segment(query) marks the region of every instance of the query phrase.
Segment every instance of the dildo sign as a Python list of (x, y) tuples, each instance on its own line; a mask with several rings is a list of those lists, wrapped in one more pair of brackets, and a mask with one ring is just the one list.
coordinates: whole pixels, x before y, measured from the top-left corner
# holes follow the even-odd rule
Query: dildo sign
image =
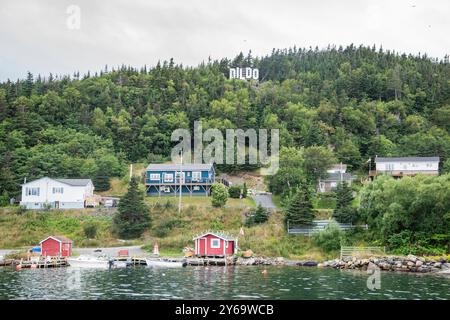
[(229, 69), (229, 79), (251, 80), (258, 80), (259, 78), (259, 70), (255, 68), (251, 68), (249, 67), (243, 68), (238, 67), (234, 68)]

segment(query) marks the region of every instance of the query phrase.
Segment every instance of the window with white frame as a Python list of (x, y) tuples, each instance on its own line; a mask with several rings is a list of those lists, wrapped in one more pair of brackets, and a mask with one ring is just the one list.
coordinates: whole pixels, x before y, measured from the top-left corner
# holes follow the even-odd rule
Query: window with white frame
[(160, 174), (158, 173), (153, 173), (151, 174), (150, 175), (150, 180), (156, 181), (154, 180), (160, 180)]
[(193, 171), (192, 174), (192, 180), (195, 181), (200, 181), (201, 179), (201, 172), (199, 171)]
[(194, 186), (193, 189), (195, 191), (199, 191), (200, 189), (200, 187), (198, 186)]
[[(180, 182), (180, 173), (179, 171), (175, 173), (175, 176), (176, 182)], [(182, 172), (182, 181), (184, 184), (185, 178), (184, 180), (185, 174), (185, 172)]]
[(28, 188), (27, 186), (26, 191), (26, 195), (31, 196), (39, 196), (40, 194), (40, 188), (38, 187), (34, 187)]
[(165, 173), (164, 176), (164, 182), (173, 182), (174, 178), (174, 177), (172, 173)]
[(52, 189), (52, 193), (55, 194), (63, 194), (63, 187), (53, 187)]
[(220, 239), (216, 239), (215, 238), (211, 239), (211, 248), (220, 248)]

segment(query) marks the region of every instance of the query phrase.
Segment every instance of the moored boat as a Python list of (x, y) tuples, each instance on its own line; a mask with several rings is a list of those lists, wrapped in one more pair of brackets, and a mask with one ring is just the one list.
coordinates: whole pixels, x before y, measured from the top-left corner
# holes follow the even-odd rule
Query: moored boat
[(68, 262), (71, 267), (82, 268), (97, 268), (108, 269), (110, 268), (112, 263), (109, 259), (103, 257), (87, 256), (80, 256), (78, 257), (72, 257), (67, 259)]
[(146, 259), (147, 266), (152, 267), (171, 268), (175, 268), (184, 267), (188, 264), (184, 261), (179, 261), (160, 259)]

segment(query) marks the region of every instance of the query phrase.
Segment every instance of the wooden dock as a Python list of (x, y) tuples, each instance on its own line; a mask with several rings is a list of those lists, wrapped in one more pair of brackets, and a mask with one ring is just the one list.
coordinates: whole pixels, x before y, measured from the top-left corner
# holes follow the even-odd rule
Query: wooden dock
[(36, 257), (39, 259), (22, 260), (24, 259), (18, 260), (14, 260), (12, 263), (16, 268), (18, 270), (26, 268), (34, 269), (49, 268), (54, 268), (67, 267), (70, 265), (65, 257), (54, 257), (50, 258), (40, 257)]
[(3, 266), (7, 266), (12, 265), (14, 260), (12, 259), (8, 259), (4, 260), (0, 260), (0, 267)]

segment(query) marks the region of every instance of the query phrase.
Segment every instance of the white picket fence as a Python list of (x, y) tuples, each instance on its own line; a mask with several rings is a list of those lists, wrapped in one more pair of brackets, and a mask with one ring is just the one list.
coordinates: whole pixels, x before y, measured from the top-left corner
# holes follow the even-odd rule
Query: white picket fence
[[(289, 234), (297, 234), (306, 236), (310, 236), (315, 233), (325, 230), (329, 223), (333, 222), (335, 220), (314, 220), (312, 226), (291, 226), (288, 221), (287, 225), (287, 229)], [(358, 227), (368, 231), (368, 224), (362, 225), (354, 225), (350, 223), (337, 223), (341, 230), (346, 231)]]

